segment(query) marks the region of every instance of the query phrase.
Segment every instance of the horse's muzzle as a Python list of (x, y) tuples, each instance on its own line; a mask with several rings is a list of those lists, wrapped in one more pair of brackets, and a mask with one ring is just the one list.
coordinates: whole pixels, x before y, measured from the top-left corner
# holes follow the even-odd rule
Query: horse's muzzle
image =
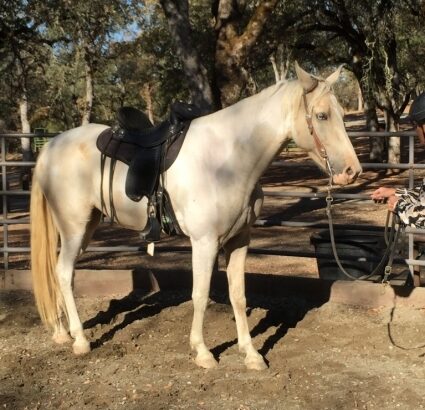
[(338, 174), (334, 174), (332, 180), (333, 184), (338, 185), (347, 185), (353, 183), (357, 178), (360, 174), (362, 170), (361, 168), (357, 169), (357, 168), (351, 166), (347, 166), (342, 172)]

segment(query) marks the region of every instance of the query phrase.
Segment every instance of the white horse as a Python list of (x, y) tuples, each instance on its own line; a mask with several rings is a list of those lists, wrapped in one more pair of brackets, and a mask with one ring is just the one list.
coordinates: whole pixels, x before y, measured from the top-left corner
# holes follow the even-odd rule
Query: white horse
[[(210, 281), (215, 260), (220, 247), (225, 249), (230, 298), (236, 321), (239, 348), (245, 355), (245, 365), (251, 369), (264, 369), (266, 365), (262, 357), (253, 346), (247, 321), (244, 276), (245, 263), (250, 237), (250, 227), (259, 215), (263, 200), (262, 191), (258, 184), (259, 179), (274, 158), (291, 138), (312, 157), (323, 170), (327, 169), (322, 150), (327, 153), (335, 184), (343, 185), (353, 182), (361, 171), (361, 166), (345, 130), (342, 110), (330, 88), (339, 77), (340, 68), (325, 80), (313, 77), (296, 65), (297, 80), (281, 82), (218, 112), (193, 120), (178, 157), (165, 175), (165, 187), (169, 194), (176, 218), (182, 230), (190, 239), (192, 247), (193, 288), (192, 295), (194, 312), (189, 344), (196, 352), (195, 364), (205, 368), (216, 367), (217, 362), (205, 344), (203, 336), (203, 321), (209, 295)], [(53, 341), (63, 343), (71, 339), (63, 323), (63, 312), (67, 317), (75, 355), (90, 352), (90, 345), (84, 333), (72, 292), (72, 279), (77, 256), (84, 250), (100, 220), (101, 212), (101, 182), (100, 153), (96, 147), (96, 138), (107, 126), (91, 124), (67, 131), (53, 139), (42, 151), (35, 167), (31, 199), (31, 256), (35, 298), (42, 321), (53, 331)], [(124, 184), (128, 166), (118, 162), (114, 175), (113, 196), (118, 219), (125, 228), (142, 230), (147, 221), (147, 201), (133, 202), (125, 196)], [(105, 175), (103, 196), (109, 213), (108, 175)], [(58, 235), (61, 246), (57, 257)]]

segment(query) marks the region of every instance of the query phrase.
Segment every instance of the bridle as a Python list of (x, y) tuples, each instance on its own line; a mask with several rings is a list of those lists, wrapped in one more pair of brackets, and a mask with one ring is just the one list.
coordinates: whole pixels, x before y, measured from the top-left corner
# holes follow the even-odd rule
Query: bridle
[[(335, 239), (332, 216), (332, 206), (333, 198), (332, 194), (333, 184), (332, 185), (334, 172), (332, 167), (325, 147), (318, 136), (314, 127), (311, 114), (308, 109), (307, 98), (307, 94), (313, 91), (317, 88), (319, 81), (316, 80), (311, 88), (303, 91), (303, 102), (305, 110), (305, 116), (308, 128), (318, 151), (321, 157), (325, 162), (329, 177), (327, 188), (326, 203), (326, 212), (328, 219), (329, 231), (332, 249), (336, 263), (343, 274), (353, 280), (361, 279), (366, 280), (379, 272), (385, 265), (384, 276), (382, 282), (384, 285), (388, 284), (388, 280), (392, 270), (392, 265), (398, 242), (400, 231), (404, 228), (396, 214), (392, 215), (392, 225), (388, 236), (389, 216), (389, 212), (387, 219), (385, 231), (385, 236), (387, 244), (387, 248), (381, 260), (376, 267), (371, 273), (360, 278), (355, 277), (346, 271), (339, 258), (336, 247)], [(398, 229), (395, 228), (398, 223)]]
[(314, 127), (312, 119), (312, 115), (309, 113), (307, 101), (307, 95), (313, 91), (317, 88), (319, 82), (317, 80), (312, 87), (308, 90), (304, 90), (303, 95), (303, 102), (305, 110), (305, 116), (307, 124), (310, 134), (312, 137), (318, 151), (322, 159), (325, 161), (327, 170), (329, 176), (328, 189), (328, 194), (332, 188), (333, 170), (325, 147), (318, 136)]

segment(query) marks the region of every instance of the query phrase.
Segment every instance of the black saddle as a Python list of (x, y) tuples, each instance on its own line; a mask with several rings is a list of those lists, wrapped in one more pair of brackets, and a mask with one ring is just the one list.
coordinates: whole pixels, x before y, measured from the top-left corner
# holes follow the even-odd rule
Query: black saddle
[(160, 174), (169, 168), (176, 158), (181, 147), (186, 133), (192, 120), (204, 114), (198, 107), (180, 102), (176, 102), (171, 105), (169, 118), (154, 127), (145, 114), (133, 107), (121, 107), (117, 113), (118, 127), (107, 129), (100, 134), (97, 140), (97, 148), (106, 156), (121, 161), (129, 165), (125, 186), (126, 195), (134, 201), (140, 201), (143, 196), (149, 197), (153, 195), (158, 184)]

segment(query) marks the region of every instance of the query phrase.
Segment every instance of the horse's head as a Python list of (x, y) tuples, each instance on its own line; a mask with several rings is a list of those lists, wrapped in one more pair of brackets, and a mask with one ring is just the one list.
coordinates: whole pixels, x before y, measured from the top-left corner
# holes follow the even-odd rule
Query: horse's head
[(362, 169), (351, 142), (345, 129), (343, 118), (343, 111), (330, 87), (339, 79), (341, 67), (327, 78), (323, 80), (309, 74), (296, 64), (295, 68), (299, 83), (302, 88), (301, 98), (297, 112), (296, 129), (294, 133), (294, 139), (297, 145), (306, 150), (311, 158), (323, 169), (332, 174), (332, 182), (338, 185), (345, 185), (354, 182)]

